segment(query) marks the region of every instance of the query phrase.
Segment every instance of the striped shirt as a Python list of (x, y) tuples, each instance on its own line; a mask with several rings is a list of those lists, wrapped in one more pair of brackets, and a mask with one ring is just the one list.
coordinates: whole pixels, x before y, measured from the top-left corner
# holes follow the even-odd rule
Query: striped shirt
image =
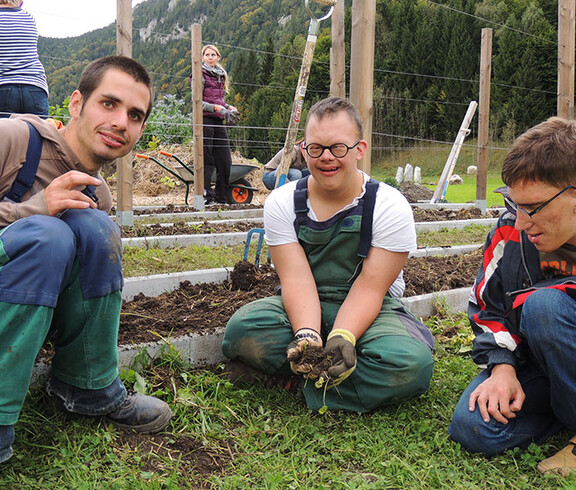
[(26, 11), (19, 8), (0, 8), (0, 85), (7, 84), (19, 84), (32, 85), (42, 88), (48, 93), (48, 85), (44, 69), (37, 52), (38, 32), (34, 17)]

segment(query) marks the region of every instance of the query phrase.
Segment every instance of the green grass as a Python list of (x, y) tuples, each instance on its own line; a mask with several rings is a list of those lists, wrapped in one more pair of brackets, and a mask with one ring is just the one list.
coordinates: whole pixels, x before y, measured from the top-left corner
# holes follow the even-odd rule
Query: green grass
[[(454, 185), (449, 185), (447, 189), (445, 197), (446, 201), (453, 203), (461, 203), (476, 202), (476, 183), (475, 176), (461, 175), (464, 184)], [(503, 199), (501, 194), (492, 192), (496, 189), (504, 185), (501, 179), (500, 175), (488, 175), (486, 187), (486, 206), (489, 208), (494, 206), (503, 207)], [(437, 186), (425, 185), (434, 192)], [(424, 183), (430, 181), (422, 179)]]
[[(383, 180), (394, 178), (398, 167), (404, 168), (407, 163), (421, 168), (422, 183), (434, 191), (444, 168), (446, 161), (451, 150), (451, 146), (439, 146), (424, 150), (416, 148), (383, 155), (372, 165), (371, 172), (376, 179)], [(464, 203), (476, 201), (476, 176), (468, 175), (466, 171), (468, 166), (477, 164), (477, 150), (474, 139), (465, 143), (460, 152), (454, 172), (462, 177), (464, 183), (460, 185), (454, 185), (448, 186), (445, 198), (449, 203)], [(489, 163), (487, 175), (486, 194), (487, 207), (502, 206), (503, 202), (500, 194), (494, 194), (493, 190), (503, 185), (500, 175), (501, 165), (508, 150), (500, 149), (489, 150)], [(503, 144), (498, 146), (507, 146)]]
[[(226, 267), (231, 267), (243, 257), (244, 245), (222, 247), (194, 246), (184, 247), (157, 248), (153, 247), (124, 247), (123, 252), (123, 274), (128, 277), (157, 274)], [(254, 254), (249, 256), (253, 260)]]
[(487, 235), (492, 226), (470, 225), (462, 229), (450, 229), (444, 228), (440, 230), (432, 232), (418, 233), (417, 238), (419, 247), (442, 247), (462, 245), (473, 244), (484, 244)]
[[(462, 391), (478, 370), (466, 353), (470, 349), (471, 335), (464, 316), (445, 313), (428, 322), (437, 339), (434, 374), (430, 390), (419, 398), (367, 414), (328, 412), (323, 415), (311, 414), (300, 395), (294, 395), (277, 388), (238, 388), (212, 370), (188, 368), (171, 349), (147, 369), (135, 367), (145, 379), (147, 390), (167, 400), (175, 414), (164, 434), (133, 436), (93, 419), (81, 418), (71, 420), (46, 406), (46, 399), (34, 389), (25, 403), (21, 419), (16, 428), (15, 454), (9, 462), (0, 466), (0, 488), (21, 489), (145, 489), (207, 488), (222, 489), (528, 489), (576, 488), (576, 480), (540, 475), (535, 469), (537, 462), (563, 446), (572, 434), (563, 433), (540, 447), (533, 445), (526, 451), (510, 451), (500, 456), (488, 458), (468, 453), (448, 438), (447, 429), (454, 408)], [(209, 471), (199, 471), (201, 464)]]
[[(421, 167), (422, 176), (436, 176), (435, 181), (441, 175), (453, 145), (442, 145), (426, 144), (426, 148), (416, 147), (392, 152), (378, 153), (372, 153), (372, 173), (383, 173), (390, 177), (395, 177), (398, 166), (404, 168), (408, 162), (414, 167)], [(472, 165), (477, 166), (478, 159), (477, 142), (471, 139), (466, 141), (461, 148), (453, 173), (462, 176), (466, 175), (466, 169)], [(488, 153), (488, 174), (499, 174), (510, 143), (495, 143)]]

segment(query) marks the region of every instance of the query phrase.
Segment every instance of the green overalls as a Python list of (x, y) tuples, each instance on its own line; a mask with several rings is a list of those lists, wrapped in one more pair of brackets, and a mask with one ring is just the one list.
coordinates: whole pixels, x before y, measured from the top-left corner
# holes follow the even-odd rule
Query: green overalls
[[(433, 337), (427, 328), (405, 309), (401, 302), (386, 295), (379, 315), (367, 330), (356, 342), (357, 367), (350, 377), (338, 386), (329, 390), (317, 389), (311, 380), (303, 380), (302, 388), (308, 407), (317, 412), (324, 404), (331, 410), (346, 410), (366, 412), (384, 405), (422, 394), (428, 389), (433, 369), (432, 349)], [(305, 251), (316, 282), (321, 304), (321, 335), (325, 341), (334, 324), (338, 312), (362, 266), (362, 258), (357, 255), (361, 243), (362, 214), (367, 211), (371, 219), (375, 197), (375, 191), (370, 199), (361, 198), (358, 207), (342, 212), (324, 222), (314, 222), (307, 217), (305, 203), (307, 179), (301, 179), (295, 194), (296, 226), (299, 241)], [(286, 358), (286, 348), (293, 338), (292, 327), (286, 313), (280, 295), (255, 301), (239, 309), (228, 322), (223, 342), (223, 354), (230, 359), (237, 359), (268, 374), (292, 374)]]

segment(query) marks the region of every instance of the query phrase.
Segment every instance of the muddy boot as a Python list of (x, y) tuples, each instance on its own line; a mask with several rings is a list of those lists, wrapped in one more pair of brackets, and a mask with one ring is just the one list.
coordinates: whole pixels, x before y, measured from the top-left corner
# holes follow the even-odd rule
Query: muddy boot
[(47, 394), (54, 399), (61, 401), (62, 409), (69, 412), (86, 416), (102, 416), (108, 421), (120, 427), (129, 428), (141, 433), (148, 434), (159, 432), (167, 426), (172, 416), (171, 409), (167, 403), (154, 397), (126, 390), (119, 377), (110, 385), (106, 388), (94, 390), (79, 388), (64, 382), (53, 375), (47, 385), (46, 390)]
[(294, 393), (298, 391), (301, 380), (299, 376), (292, 376), (274, 375), (266, 374), (238, 360), (229, 360), (224, 367), (223, 375), (233, 383), (240, 386), (244, 386), (259, 385), (268, 388), (278, 387)]
[(542, 461), (538, 464), (537, 469), (539, 472), (544, 474), (549, 473), (555, 473), (560, 475), (563, 477), (568, 477), (572, 471), (576, 471), (576, 436), (574, 436), (567, 446), (552, 456)]
[(133, 392), (128, 390), (126, 400), (122, 406), (113, 412), (106, 415), (105, 419), (120, 427), (128, 428), (144, 434), (154, 434), (159, 432), (167, 426), (172, 416), (171, 408), (164, 402), (154, 397)]

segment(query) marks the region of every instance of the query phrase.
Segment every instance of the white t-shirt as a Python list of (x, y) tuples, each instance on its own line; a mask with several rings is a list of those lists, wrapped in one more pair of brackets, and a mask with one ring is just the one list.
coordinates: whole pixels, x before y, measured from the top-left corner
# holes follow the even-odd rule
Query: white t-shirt
[[(396, 189), (384, 183), (380, 183), (377, 193), (373, 218), (373, 225), (371, 246), (384, 249), (393, 252), (409, 252), (417, 249), (417, 240), (412, 209), (405, 197)], [(267, 245), (274, 246), (292, 243), (299, 243), (293, 223), (296, 216), (294, 210), (294, 193), (297, 181), (292, 181), (274, 190), (265, 201), (264, 210), (264, 223)], [(402, 271), (388, 291), (392, 297), (402, 297), (405, 287)], [(359, 199), (364, 195), (366, 182), (371, 178), (362, 172), (364, 180), (362, 194), (339, 212), (357, 206)], [(318, 222), (317, 218), (308, 200), (309, 218)]]

